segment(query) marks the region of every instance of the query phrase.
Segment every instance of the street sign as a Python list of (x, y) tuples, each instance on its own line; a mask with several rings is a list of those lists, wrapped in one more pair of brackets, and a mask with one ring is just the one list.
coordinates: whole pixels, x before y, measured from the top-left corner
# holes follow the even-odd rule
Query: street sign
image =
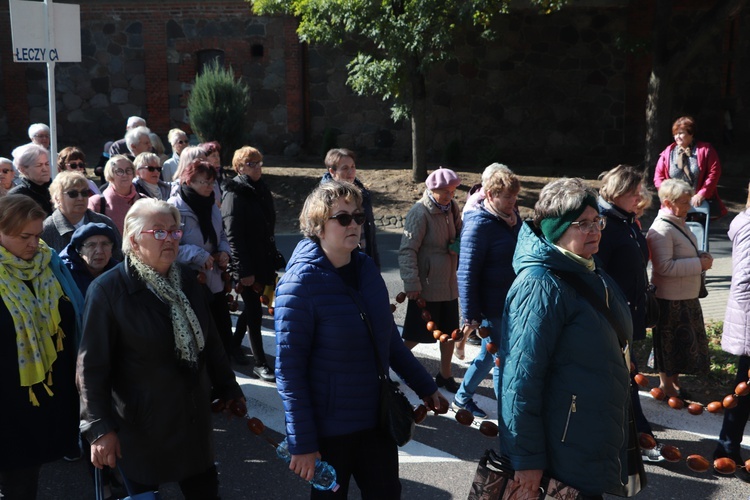
[[(14, 62), (81, 62), (80, 13), (80, 5), (54, 3), (51, 31), (47, 29), (45, 3), (15, 0), (10, 0), (10, 7)], [(48, 42), (49, 31), (53, 32), (53, 38)]]

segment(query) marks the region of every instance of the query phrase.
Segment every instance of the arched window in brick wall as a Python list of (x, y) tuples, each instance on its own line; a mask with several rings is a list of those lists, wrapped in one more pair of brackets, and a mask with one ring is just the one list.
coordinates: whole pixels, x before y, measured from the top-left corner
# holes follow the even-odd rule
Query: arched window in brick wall
[(218, 49), (205, 49), (197, 51), (196, 58), (197, 62), (196, 73), (197, 76), (201, 75), (206, 67), (213, 61), (217, 61), (219, 66), (220, 67), (224, 67), (225, 57), (225, 51)]

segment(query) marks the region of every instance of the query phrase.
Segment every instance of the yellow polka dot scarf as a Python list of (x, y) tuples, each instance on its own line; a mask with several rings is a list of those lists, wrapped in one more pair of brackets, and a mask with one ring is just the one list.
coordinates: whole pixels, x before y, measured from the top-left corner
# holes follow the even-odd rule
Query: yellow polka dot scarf
[(62, 350), (64, 333), (60, 325), (59, 301), (64, 295), (61, 285), (50, 268), (51, 249), (41, 240), (38, 251), (31, 260), (24, 260), (13, 255), (0, 245), (0, 295), (14, 322), (18, 359), (18, 365), (21, 387), (29, 387), (29, 400), (35, 406), (40, 406), (33, 389), (34, 385), (40, 384), (48, 394), (52, 397), (52, 366), (57, 358), (57, 352)]

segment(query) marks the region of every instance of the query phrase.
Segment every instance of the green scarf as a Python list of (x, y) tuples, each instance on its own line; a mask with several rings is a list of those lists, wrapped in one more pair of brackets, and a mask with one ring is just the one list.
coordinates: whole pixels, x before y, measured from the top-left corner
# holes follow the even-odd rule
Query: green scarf
[(205, 342), (200, 323), (190, 303), (181, 288), (180, 266), (174, 264), (170, 267), (169, 274), (165, 277), (137, 258), (134, 254), (129, 254), (128, 260), (138, 277), (143, 280), (162, 301), (170, 307), (170, 312), (175, 345), (175, 353), (178, 360), (195, 372), (198, 367), (198, 356), (203, 351)]
[(15, 256), (0, 245), (0, 292), (4, 303), (11, 315), (15, 327), (20, 385), (29, 388), (29, 400), (35, 406), (40, 406), (32, 387), (40, 382), (48, 394), (52, 397), (52, 366), (57, 358), (57, 352), (63, 350), (63, 340), (65, 335), (61, 327), (61, 318), (59, 310), (59, 300), (65, 297), (61, 285), (50, 268), (51, 251), (44, 241), (39, 241), (39, 249), (32, 259), (28, 261)]

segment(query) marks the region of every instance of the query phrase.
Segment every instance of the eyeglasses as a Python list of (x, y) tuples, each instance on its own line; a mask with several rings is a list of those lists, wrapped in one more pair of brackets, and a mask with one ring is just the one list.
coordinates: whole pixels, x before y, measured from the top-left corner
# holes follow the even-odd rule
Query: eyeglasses
[(87, 198), (93, 196), (93, 191), (89, 189), (84, 189), (86, 190), (79, 190), (81, 191), (73, 190), (65, 192), (71, 199), (76, 199), (79, 195), (85, 198)]
[(173, 240), (177, 241), (181, 239), (183, 235), (183, 231), (179, 229), (170, 231), (164, 230), (144, 230), (140, 233), (151, 233), (156, 240), (166, 240), (167, 236), (171, 236)]
[(162, 171), (162, 167), (150, 166), (145, 166), (141, 167), (137, 170), (142, 170), (146, 169), (150, 172), (160, 172)]
[(119, 168), (114, 170), (114, 174), (121, 177), (126, 175), (134, 175), (135, 172), (133, 168), (121, 169)]
[(8, 173), (12, 172), (12, 169), (0, 169), (0, 172), (4, 174), (8, 174)]
[(349, 213), (341, 213), (328, 218), (338, 221), (341, 226), (346, 227), (350, 225), (353, 220), (359, 226), (363, 225), (366, 220), (366, 215), (363, 213), (347, 214)]
[(71, 162), (66, 164), (67, 168), (80, 169), (85, 169), (86, 165), (84, 162)]
[(584, 234), (588, 234), (593, 232), (596, 230), (602, 231), (606, 226), (606, 219), (600, 217), (596, 217), (593, 221), (579, 221), (571, 222), (571, 225), (577, 226), (580, 231)]
[(191, 184), (196, 184), (202, 186), (207, 186), (212, 185), (216, 182), (213, 180), (193, 180), (192, 179)]
[(49, 139), (50, 137), (50, 135), (48, 134), (36, 134), (32, 137), (35, 138), (40, 139), (45, 138)]
[(176, 144), (188, 144), (188, 140), (178, 140), (177, 139)]
[(245, 161), (245, 166), (253, 168), (260, 167), (264, 164), (263, 163), (262, 161), (247, 161), (246, 163)]
[(110, 241), (102, 241), (100, 242), (88, 242), (83, 244), (82, 247), (83, 250), (90, 251), (96, 249), (100, 249), (104, 250), (111, 249), (114, 245), (114, 243)]

